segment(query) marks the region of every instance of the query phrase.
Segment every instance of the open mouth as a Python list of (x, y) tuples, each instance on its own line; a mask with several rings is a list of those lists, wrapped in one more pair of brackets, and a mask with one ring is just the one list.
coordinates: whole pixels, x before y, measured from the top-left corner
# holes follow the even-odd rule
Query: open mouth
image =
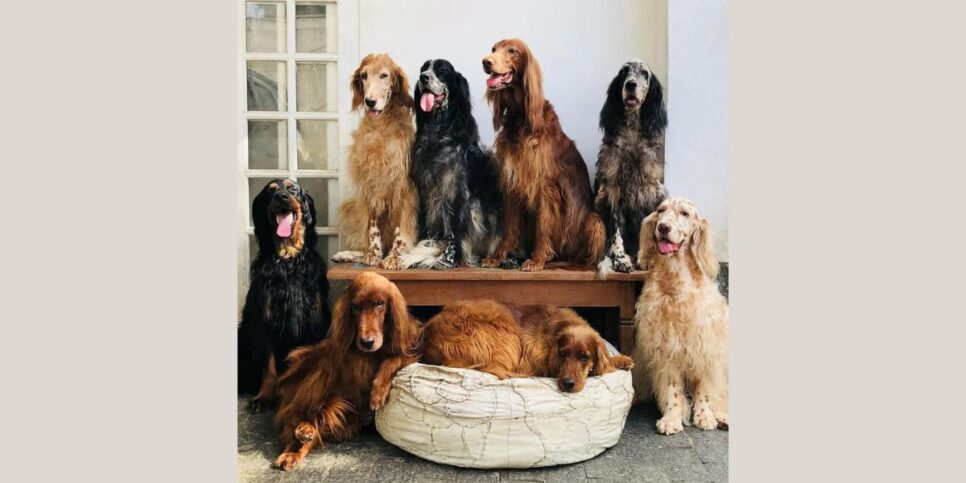
[(442, 106), (446, 98), (446, 94), (444, 93), (437, 94), (430, 91), (425, 91), (420, 98), (420, 107), (425, 112), (430, 112)]
[(625, 98), (624, 102), (625, 108), (630, 109), (634, 109), (638, 108), (641, 104), (640, 100), (632, 95)]
[(676, 252), (680, 249), (680, 243), (675, 243), (670, 241), (665, 238), (661, 238), (663, 239), (658, 240), (658, 250), (661, 255), (668, 255), (672, 254)]
[(368, 109), (367, 112), (368, 116), (372, 118), (378, 118), (382, 114), (383, 110), (379, 109)]
[(287, 212), (282, 212), (275, 215), (277, 226), (276, 231), (276, 235), (281, 238), (287, 238), (291, 236), (296, 219), (294, 212), (289, 211)]
[(513, 71), (508, 71), (508, 72), (501, 74), (493, 72), (487, 79), (486, 82), (488, 88), (494, 90), (502, 88), (509, 84), (512, 80), (513, 76)]

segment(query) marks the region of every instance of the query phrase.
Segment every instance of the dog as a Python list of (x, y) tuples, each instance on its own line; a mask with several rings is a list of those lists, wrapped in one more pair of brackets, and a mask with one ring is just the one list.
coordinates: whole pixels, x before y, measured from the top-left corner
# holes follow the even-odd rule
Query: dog
[(640, 233), (638, 264), (647, 271), (647, 280), (637, 303), (635, 319), (637, 344), (633, 357), (636, 364), (633, 375), (636, 399), (641, 400), (653, 396), (663, 416), (656, 423), (658, 433), (677, 434), (688, 423), (693, 410), (693, 425), (705, 430), (727, 427), (728, 387), (728, 306), (717, 285), (718, 262), (714, 254), (708, 220), (700, 217), (693, 203), (677, 197), (664, 200), (655, 211), (644, 219)]
[(602, 279), (611, 269), (628, 273), (635, 265), (629, 254), (636, 256), (641, 223), (668, 195), (664, 182), (664, 133), (668, 122), (661, 83), (646, 63), (635, 59), (624, 64), (608, 87), (605, 104), (601, 110), (599, 123), (603, 138), (598, 157), (594, 189), (595, 193), (594, 206), (606, 225), (608, 252), (598, 266)]
[(427, 322), (423, 329), (420, 361), (427, 364), (473, 369), (492, 374), (500, 379), (532, 376), (556, 378), (559, 390), (568, 393), (579, 393), (584, 387), (587, 377), (603, 375), (619, 369), (626, 370), (633, 367), (632, 358), (622, 355), (609, 356), (603, 340), (589, 324), (572, 310), (550, 306), (511, 306), (491, 300), (457, 302), (444, 307), (442, 311)]
[(552, 105), (544, 98), (540, 66), (527, 45), (519, 39), (498, 41), (483, 61), (483, 70), (489, 75), (485, 98), (493, 110), (493, 124), (496, 131), (495, 154), (500, 166), (505, 216), (503, 237), (494, 255), (484, 260), (483, 267), (499, 267), (513, 250), (520, 250), (531, 255), (521, 266), (524, 271), (540, 271), (553, 258), (590, 265), (597, 264), (603, 255), (606, 234), (602, 220), (593, 210), (593, 194), (586, 165), (572, 140), (564, 134)]
[[(480, 142), (477, 124), (473, 118), (468, 82), (447, 60), (431, 58), (422, 65), (414, 93), (417, 129), (412, 151), (411, 175), (420, 197), (419, 221), (421, 242), (403, 261), (404, 267), (417, 266), (424, 268), (468, 267), (494, 251), (501, 235), (502, 205), (498, 169), (491, 153)], [(445, 250), (451, 244), (453, 250)]]
[[(349, 172), (356, 185), (356, 196), (346, 200), (340, 207), (340, 233), (347, 250), (337, 253), (332, 260), (338, 262), (361, 262), (370, 266), (380, 266), (392, 270), (402, 269), (401, 257), (410, 249), (417, 234), (418, 200), (415, 188), (410, 178), (410, 152), (414, 137), (412, 118), (413, 100), (410, 95), (408, 79), (404, 71), (386, 54), (369, 54), (361, 62), (351, 79), (352, 111), (365, 106), (366, 114), (352, 135), (353, 142), (348, 157)], [(383, 247), (391, 247), (386, 254)]]
[(410, 316), (404, 299), (395, 285), (385, 278), (373, 272), (363, 272), (354, 279), (336, 303), (333, 313), (331, 331), (327, 339), (313, 346), (298, 349), (290, 355), (290, 367), (278, 380), (279, 407), (275, 418), (285, 448), (274, 464), (282, 470), (289, 470), (297, 466), (314, 446), (322, 446), (325, 442), (344, 441), (353, 438), (363, 426), (372, 421), (372, 412), (384, 405), (389, 393), (392, 377), (404, 366), (415, 362), (419, 339), (419, 323)]
[(330, 326), (330, 315), (327, 303), (328, 287), (325, 262), (316, 251), (315, 210), (313, 198), (291, 179), (276, 179), (269, 182), (254, 199), (251, 209), (255, 235), (259, 248), (250, 266), (250, 283), (238, 331), (238, 392), (245, 394), (256, 393), (249, 405), (249, 411), (258, 412), (272, 405), (276, 378), (286, 367), (285, 360), (290, 351), (300, 346), (316, 343), (324, 337)]

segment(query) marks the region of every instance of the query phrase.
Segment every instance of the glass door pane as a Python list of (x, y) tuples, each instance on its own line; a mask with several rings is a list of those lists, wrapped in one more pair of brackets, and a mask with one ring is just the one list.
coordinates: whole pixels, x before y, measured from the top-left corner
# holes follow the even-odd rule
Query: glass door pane
[(286, 61), (247, 61), (247, 105), (249, 111), (287, 111), (286, 94), (287, 79), (286, 70)]
[(286, 52), (286, 7), (285, 3), (246, 2), (246, 51), (251, 52)]
[(296, 3), (296, 51), (302, 53), (335, 53), (337, 48), (336, 11), (336, 4), (314, 3)]

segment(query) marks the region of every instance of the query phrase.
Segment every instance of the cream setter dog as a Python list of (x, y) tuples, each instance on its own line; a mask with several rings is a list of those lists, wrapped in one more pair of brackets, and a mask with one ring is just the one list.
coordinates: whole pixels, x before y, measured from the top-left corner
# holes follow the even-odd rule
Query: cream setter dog
[[(393, 270), (402, 269), (401, 257), (410, 249), (417, 234), (418, 200), (416, 191), (410, 177), (410, 152), (415, 134), (412, 117), (413, 100), (409, 92), (408, 78), (403, 70), (386, 54), (368, 54), (354, 73), (351, 81), (352, 109), (356, 110), (364, 106), (366, 114), (352, 135), (353, 140), (348, 159), (348, 168), (356, 187), (356, 196), (345, 201), (340, 208), (340, 233), (347, 250), (336, 254), (332, 260), (337, 262), (358, 261), (370, 266), (381, 266)], [(387, 254), (383, 247), (390, 247)]]
[(728, 426), (728, 306), (717, 285), (718, 263), (714, 253), (708, 220), (700, 217), (693, 203), (683, 198), (669, 198), (661, 203), (655, 212), (644, 218), (640, 233), (639, 266), (647, 271), (647, 280), (637, 303), (635, 320), (637, 343), (633, 356), (636, 366), (634, 373), (635, 396), (640, 400), (652, 395), (662, 414), (656, 425), (659, 433), (676, 434), (693, 418), (694, 425), (705, 430)]
[(527, 45), (518, 38), (497, 42), (483, 61), (484, 71), (488, 74), (486, 100), (493, 108), (493, 124), (496, 131), (495, 154), (501, 169), (501, 183), (505, 200), (505, 227), (503, 236), (495, 254), (481, 263), (485, 267), (499, 267), (510, 253), (531, 253), (521, 268), (526, 271), (540, 271), (553, 258), (590, 265), (596, 264), (604, 253), (605, 229), (601, 219), (593, 210), (593, 195), (586, 166), (573, 141), (564, 134), (552, 105), (544, 98), (540, 66)]
[(295, 349), (288, 357), (289, 368), (276, 382), (279, 404), (275, 419), (285, 448), (274, 464), (282, 470), (294, 469), (312, 448), (329, 442), (349, 440), (372, 419), (372, 411), (382, 407), (388, 397), (391, 381), (400, 368), (416, 361), (415, 353), (418, 349), (419, 323), (409, 315), (406, 303), (396, 286), (385, 278), (373, 272), (363, 272), (354, 279), (335, 304), (329, 337), (315, 345)]
[(576, 393), (583, 389), (587, 378), (634, 367), (631, 358), (621, 355), (610, 356), (600, 335), (571, 309), (548, 306), (511, 306), (490, 300), (461, 301), (447, 306), (424, 326), (421, 363), (473, 369), (493, 374), (499, 378), (538, 376), (556, 378), (561, 392)]

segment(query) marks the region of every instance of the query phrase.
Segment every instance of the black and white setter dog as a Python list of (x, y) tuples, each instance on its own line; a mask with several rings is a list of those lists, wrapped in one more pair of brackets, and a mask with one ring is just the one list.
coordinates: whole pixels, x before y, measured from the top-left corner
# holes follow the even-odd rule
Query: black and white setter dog
[(411, 155), (411, 174), (420, 198), (419, 221), (421, 242), (402, 260), (405, 267), (443, 268), (471, 266), (492, 253), (501, 237), (502, 204), (498, 168), (492, 155), (480, 142), (477, 125), (472, 115), (469, 87), (466, 79), (446, 59), (427, 60), (421, 67), (414, 94), (417, 129)]
[(330, 314), (327, 302), (328, 287), (325, 262), (316, 251), (315, 210), (313, 198), (291, 179), (276, 179), (269, 182), (255, 198), (252, 205), (254, 232), (259, 246), (250, 268), (250, 283), (238, 332), (238, 377), (239, 393), (256, 393), (248, 406), (251, 411), (259, 411), (273, 404), (276, 377), (284, 371), (289, 352), (300, 346), (316, 343), (325, 337), (330, 325)]
[(637, 59), (625, 63), (609, 86), (605, 103), (600, 113), (599, 125), (604, 134), (598, 157), (595, 184), (595, 208), (605, 223), (607, 234), (607, 252), (598, 266), (601, 277), (611, 269), (628, 273), (635, 265), (631, 257), (637, 254), (642, 220), (657, 208), (668, 195), (664, 183), (663, 137), (667, 122), (662, 86), (647, 64)]

